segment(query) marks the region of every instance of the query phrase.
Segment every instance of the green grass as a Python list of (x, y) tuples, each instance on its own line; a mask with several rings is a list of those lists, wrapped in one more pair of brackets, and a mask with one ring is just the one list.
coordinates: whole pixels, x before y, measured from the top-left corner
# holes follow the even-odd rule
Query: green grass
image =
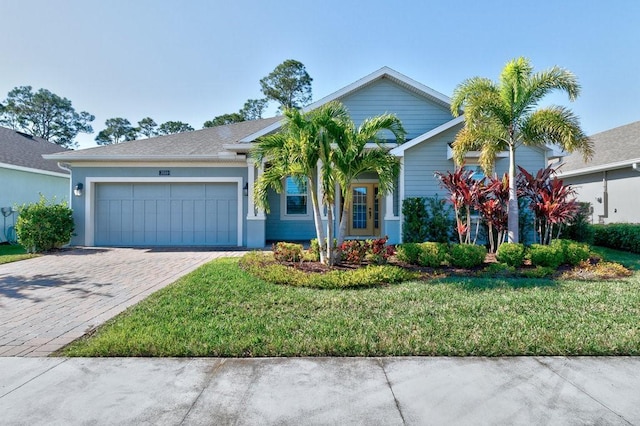
[(237, 259), (221, 259), (203, 266), (109, 322), (90, 337), (74, 342), (59, 354), (67, 356), (338, 356), (463, 355), (489, 356), (512, 355), (640, 355), (640, 271), (630, 278), (606, 282), (557, 281), (529, 279), (447, 278), (435, 281), (406, 283), (355, 290), (299, 288), (269, 284), (254, 278), (237, 268)]
[(0, 244), (0, 264), (8, 263), (31, 258), (39, 256), (35, 254), (30, 254), (25, 251), (21, 246), (17, 245)]
[(623, 251), (616, 250), (609, 248), (598, 246), (591, 246), (591, 250), (595, 252), (601, 256), (606, 260), (619, 263), (628, 268), (634, 270), (640, 270), (640, 255), (634, 253)]

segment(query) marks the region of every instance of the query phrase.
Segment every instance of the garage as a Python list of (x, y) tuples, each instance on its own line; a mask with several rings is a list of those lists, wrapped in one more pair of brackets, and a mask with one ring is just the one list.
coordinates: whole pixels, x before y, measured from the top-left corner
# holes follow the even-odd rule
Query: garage
[(238, 182), (97, 182), (94, 189), (95, 193), (94, 237), (96, 246), (237, 246), (241, 241), (238, 187)]

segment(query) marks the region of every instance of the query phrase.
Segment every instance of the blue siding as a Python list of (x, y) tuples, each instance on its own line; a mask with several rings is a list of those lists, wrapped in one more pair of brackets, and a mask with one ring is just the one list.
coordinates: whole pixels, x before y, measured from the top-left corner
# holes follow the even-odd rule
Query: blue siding
[[(270, 210), (266, 217), (266, 239), (270, 241), (308, 241), (316, 237), (315, 227), (313, 218), (306, 220), (280, 220), (281, 210), (281, 198), (283, 195), (270, 191), (268, 199)], [(312, 208), (310, 204), (308, 208)]]
[(358, 125), (367, 118), (386, 113), (395, 113), (402, 122), (407, 134), (407, 139), (412, 139), (449, 121), (453, 118), (448, 109), (419, 96), (400, 86), (386, 79), (381, 79), (342, 99), (343, 104), (347, 107), (354, 122)]

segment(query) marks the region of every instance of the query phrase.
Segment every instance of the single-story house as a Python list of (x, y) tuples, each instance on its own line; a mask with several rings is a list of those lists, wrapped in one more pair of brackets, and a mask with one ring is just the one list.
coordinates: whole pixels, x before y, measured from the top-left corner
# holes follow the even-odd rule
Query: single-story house
[[(45, 158), (57, 161), (72, 171), (72, 186), (83, 185), (82, 195), (71, 200), (77, 229), (72, 244), (90, 246), (221, 246), (264, 247), (267, 241), (288, 240), (307, 240), (316, 237), (308, 191), (288, 178), (282, 194), (271, 193), (269, 197), (270, 213), (256, 209), (253, 196), (254, 181), (263, 171), (263, 165), (252, 160), (250, 151), (255, 141), (262, 136), (278, 131), (283, 122), (280, 116), (176, 134), (50, 155)], [(390, 152), (400, 158), (401, 171), (395, 190), (381, 199), (377, 197), (377, 175), (361, 175), (353, 184), (354, 198), (348, 236), (362, 238), (388, 235), (390, 243), (401, 243), (401, 201), (407, 197), (443, 195), (435, 171), (455, 170), (450, 145), (464, 123), (463, 117), (452, 117), (448, 97), (386, 66), (304, 108), (311, 110), (333, 100), (339, 100), (347, 107), (356, 125), (369, 117), (389, 112), (398, 115), (407, 132), (407, 141), (398, 147), (394, 144)], [(518, 151), (517, 163), (527, 169), (537, 171), (548, 163), (552, 150), (521, 147)], [(497, 160), (496, 171), (501, 174), (509, 168), (506, 154)], [(469, 153), (468, 167), (477, 167), (477, 153)]]
[(59, 201), (69, 200), (70, 188), (70, 174), (68, 170), (61, 169), (54, 160), (45, 160), (41, 155), (64, 152), (66, 149), (49, 141), (7, 128), (0, 127), (0, 208), (2, 208), (0, 242), (6, 241), (8, 234), (7, 228), (14, 225), (16, 216), (12, 209), (27, 203), (37, 202), (41, 194), (48, 199), (54, 198)]
[(634, 195), (640, 186), (640, 121), (632, 123), (589, 136), (593, 140), (595, 154), (590, 161), (585, 162), (580, 153), (575, 153), (564, 157), (558, 168), (558, 177), (562, 178), (566, 184), (571, 185), (577, 192), (578, 201), (590, 203), (592, 208), (591, 223), (640, 223), (640, 197)]

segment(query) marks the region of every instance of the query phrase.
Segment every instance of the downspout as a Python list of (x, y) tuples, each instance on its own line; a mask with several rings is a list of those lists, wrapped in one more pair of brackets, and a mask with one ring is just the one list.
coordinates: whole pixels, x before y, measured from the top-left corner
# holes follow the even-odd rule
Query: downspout
[(68, 172), (69, 174), (69, 183), (70, 181), (69, 188), (69, 199), (68, 197), (69, 203), (69, 207), (73, 207), (71, 205), (73, 200), (72, 196), (73, 196), (72, 190), (73, 186), (71, 182), (72, 182), (72, 172), (70, 168), (70, 164), (68, 163), (57, 162), (57, 166), (61, 169)]

